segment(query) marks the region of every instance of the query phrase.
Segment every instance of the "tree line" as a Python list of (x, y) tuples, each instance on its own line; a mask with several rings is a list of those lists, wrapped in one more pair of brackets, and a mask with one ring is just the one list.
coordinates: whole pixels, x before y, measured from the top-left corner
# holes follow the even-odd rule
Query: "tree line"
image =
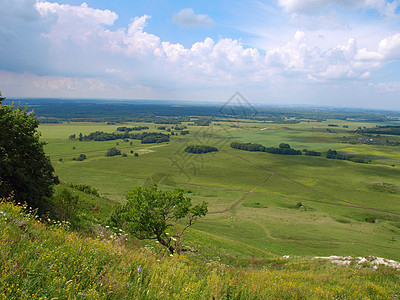
[[(323, 154), (320, 152), (311, 150), (303, 149), (302, 151), (298, 150), (292, 149), (289, 144), (281, 143), (278, 148), (272, 147), (266, 147), (260, 144), (256, 143), (247, 143), (231, 142), (231, 148), (248, 151), (265, 152), (274, 154), (295, 155), (301, 155), (303, 154), (307, 156), (320, 156)], [(340, 154), (335, 150), (329, 149), (326, 154), (326, 158), (331, 159), (345, 160), (357, 163), (369, 163), (372, 161), (358, 156), (352, 155), (348, 155)]]
[(215, 152), (219, 150), (217, 148), (213, 146), (203, 145), (190, 145), (186, 147), (184, 151), (190, 153), (199, 154), (211, 152)]
[(293, 155), (302, 155), (302, 151), (291, 148), (289, 144), (283, 143), (280, 144), (278, 148), (276, 147), (266, 147), (260, 144), (254, 143), (246, 143), (232, 142), (230, 146), (231, 148), (249, 151), (265, 152), (274, 154)]
[(374, 128), (368, 128), (360, 129), (360, 128), (355, 132), (358, 133), (363, 134), (367, 133), (372, 134), (383, 134), (396, 135), (400, 135), (400, 126), (391, 126), (387, 125), (389, 126), (378, 126)]
[(141, 144), (152, 143), (156, 143), (169, 142), (170, 138), (170, 135), (161, 133), (153, 132), (134, 133), (130, 133), (126, 131), (122, 133), (106, 133), (101, 131), (97, 131), (91, 133), (88, 135), (79, 134), (79, 141), (105, 141), (121, 139), (132, 139), (141, 140)]
[(150, 129), (149, 128), (148, 126), (142, 126), (130, 127), (126, 127), (122, 126), (124, 127), (119, 127), (118, 126), (117, 131), (127, 132), (134, 131), (138, 131)]
[(369, 163), (372, 161), (358, 156), (350, 155), (346, 155), (340, 154), (335, 150), (333, 150), (329, 149), (326, 154), (326, 158), (331, 159), (345, 160), (354, 162), (359, 163)]

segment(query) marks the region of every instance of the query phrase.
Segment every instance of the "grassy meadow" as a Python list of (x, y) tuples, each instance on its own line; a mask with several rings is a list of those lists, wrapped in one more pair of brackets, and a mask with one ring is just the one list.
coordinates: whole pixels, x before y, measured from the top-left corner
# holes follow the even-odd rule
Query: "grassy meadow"
[[(195, 262), (183, 255), (165, 256), (159, 245), (147, 245), (143, 247), (132, 245), (125, 234), (115, 235), (105, 230), (96, 238), (85, 237), (68, 229), (68, 223), (41, 221), (28, 209), (0, 200), (0, 255), (2, 266), (0, 277), (0, 299), (205, 299), (394, 299), (400, 290), (398, 269), (382, 266), (376, 268), (368, 263), (362, 264), (352, 263), (348, 266), (338, 266), (322, 259), (279, 257), (271, 256), (256, 269), (251, 267), (237, 268), (221, 263), (219, 258)], [(236, 247), (244, 247), (240, 243), (218, 238), (207, 232), (200, 235), (217, 247), (229, 245)], [(255, 249), (249, 247), (243, 250), (249, 254)], [(253, 258), (253, 265), (257, 264), (257, 259)], [(199, 233), (195, 230), (194, 237)]]
[[(354, 129), (365, 126), (372, 127), (378, 124), (333, 120), (318, 122), (305, 121), (295, 124), (276, 124), (269, 121), (214, 121), (210, 126), (193, 126), (192, 122), (183, 123), (191, 133), (187, 135), (173, 135), (169, 143), (155, 144), (141, 144), (139, 140), (131, 140), (132, 144), (119, 140), (101, 142), (70, 140), (69, 135), (88, 134), (95, 131), (114, 132), (118, 126), (148, 126), (150, 131), (168, 133), (157, 129), (158, 125), (150, 123), (128, 123), (113, 125), (102, 123), (80, 123), (44, 124), (39, 127), (43, 140), (48, 143), (45, 148), (61, 181), (76, 184), (88, 184), (98, 189), (101, 195), (122, 203), (127, 192), (139, 185), (145, 185), (152, 181), (165, 188), (183, 187), (194, 201), (208, 201), (210, 213), (193, 226), (186, 238), (186, 242), (198, 248), (200, 253), (191, 256), (218, 258), (225, 262), (256, 263), (277, 255), (315, 256), (320, 255), (349, 255), (360, 256), (371, 255), (400, 260), (400, 152), (398, 146), (355, 144), (343, 143), (343, 136), (354, 136)], [(269, 147), (276, 147), (281, 143), (289, 143), (292, 148), (325, 151), (332, 149), (348, 154), (358, 155), (371, 159), (372, 163), (363, 164), (320, 157), (279, 155), (261, 152), (248, 152), (230, 148), (231, 141), (259, 143)], [(220, 151), (206, 154), (190, 154), (183, 151), (186, 146), (201, 144), (216, 146)], [(128, 156), (105, 157), (105, 152), (112, 147), (116, 147)], [(73, 161), (82, 153), (88, 158), (83, 161)], [(327, 124), (336, 124), (340, 127), (330, 128)], [(130, 152), (139, 153), (137, 157)]]

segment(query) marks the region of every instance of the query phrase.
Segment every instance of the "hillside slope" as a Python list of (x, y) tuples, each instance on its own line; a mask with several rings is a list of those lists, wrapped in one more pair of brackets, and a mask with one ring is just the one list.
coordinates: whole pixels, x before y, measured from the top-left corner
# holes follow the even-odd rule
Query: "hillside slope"
[(68, 224), (57, 223), (52, 225), (40, 221), (31, 213), (24, 211), (22, 207), (2, 201), (0, 207), (0, 299), (213, 299), (283, 299), (345, 299), (389, 299), (400, 294), (400, 273), (397, 269), (384, 266), (375, 267), (367, 263), (360, 265), (353, 263), (348, 266), (338, 266), (327, 261), (303, 258), (274, 258), (260, 270), (245, 268), (240, 269), (214, 262), (203, 263), (191, 261), (187, 257), (178, 255), (172, 257), (165, 255), (151, 247), (125, 247), (124, 242), (124, 235), (99, 238), (89, 238), (69, 231)]

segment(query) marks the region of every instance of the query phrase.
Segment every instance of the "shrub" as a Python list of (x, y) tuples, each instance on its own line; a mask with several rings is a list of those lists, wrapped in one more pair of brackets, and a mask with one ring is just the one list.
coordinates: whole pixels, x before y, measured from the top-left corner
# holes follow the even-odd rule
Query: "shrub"
[(121, 151), (117, 149), (115, 148), (117, 147), (113, 147), (113, 148), (108, 149), (105, 155), (108, 156), (112, 156), (121, 155)]

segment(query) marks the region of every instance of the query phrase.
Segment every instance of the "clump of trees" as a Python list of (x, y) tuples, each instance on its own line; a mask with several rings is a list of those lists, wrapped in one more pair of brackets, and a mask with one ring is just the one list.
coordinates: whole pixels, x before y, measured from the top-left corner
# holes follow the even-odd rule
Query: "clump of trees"
[(186, 147), (184, 151), (190, 153), (199, 154), (211, 152), (215, 152), (219, 150), (217, 148), (213, 146), (203, 145), (190, 145)]
[(54, 169), (49, 158), (45, 155), (43, 147), (46, 144), (38, 139), (40, 135), (37, 131), (39, 122), (27, 108), (17, 107), (13, 105), (2, 105), (3, 98), (0, 91), (0, 198), (11, 198), (18, 202), (25, 202), (31, 207), (38, 208), (40, 213), (48, 209), (48, 203), (46, 198), (51, 196), (53, 193), (52, 185), (60, 183), (58, 177), (54, 175)]
[(300, 150), (296, 150), (290, 147), (290, 145), (285, 143), (281, 143), (278, 148), (274, 147), (266, 147), (260, 144), (254, 143), (246, 143), (232, 142), (230, 146), (235, 149), (238, 149), (248, 151), (252, 151), (265, 152), (274, 154), (293, 155), (302, 155), (302, 151)]
[(377, 126), (374, 128), (365, 128), (365, 127), (362, 129), (360, 128), (355, 132), (361, 134), (367, 134), (365, 133), (372, 134), (381, 134), (396, 135), (400, 135), (400, 126), (398, 125), (388, 125), (384, 126)]
[(189, 130), (183, 130), (179, 133), (182, 135), (186, 135), (189, 134)]
[(81, 133), (79, 136), (79, 141), (107, 141), (120, 139), (124, 140), (128, 139), (132, 139), (141, 140), (141, 143), (145, 144), (146, 143), (156, 143), (169, 142), (170, 135), (156, 132), (131, 133), (126, 131), (123, 133), (106, 133), (101, 131), (97, 131), (83, 136)]
[(321, 152), (305, 149), (301, 150), (303, 151), (304, 155), (309, 156), (321, 156), (322, 154)]
[(105, 155), (106, 156), (112, 156), (121, 155), (121, 150), (116, 149), (116, 147), (114, 147), (109, 149), (108, 149)]
[(159, 133), (149, 133), (140, 137), (141, 141), (142, 144), (157, 143), (169, 142), (170, 138), (170, 136), (165, 134)]
[(82, 161), (86, 159), (87, 159), (86, 155), (84, 154), (80, 154), (77, 158), (73, 158), (74, 161)]
[(109, 219), (109, 224), (113, 227), (121, 228), (139, 239), (155, 239), (172, 253), (191, 250), (182, 247), (183, 237), (187, 229), (199, 218), (206, 215), (208, 211), (208, 205), (205, 201), (196, 205), (193, 205), (190, 198), (184, 196), (184, 192), (181, 188), (173, 191), (163, 191), (158, 189), (156, 184), (154, 184), (147, 188), (139, 187), (126, 195), (127, 201), (125, 205), (118, 207), (112, 214)]
[(149, 129), (149, 127), (147, 126), (139, 126), (135, 127), (118, 127), (117, 130), (118, 131), (128, 132), (133, 131), (137, 131)]
[(364, 158), (352, 155), (346, 155), (340, 154), (335, 150), (333, 150), (329, 149), (326, 154), (326, 158), (330, 159), (334, 159), (351, 161), (357, 163), (370, 163), (371, 161)]
[(173, 127), (173, 129), (178, 131), (183, 130), (187, 128), (187, 126), (183, 125), (175, 125), (177, 126)]

